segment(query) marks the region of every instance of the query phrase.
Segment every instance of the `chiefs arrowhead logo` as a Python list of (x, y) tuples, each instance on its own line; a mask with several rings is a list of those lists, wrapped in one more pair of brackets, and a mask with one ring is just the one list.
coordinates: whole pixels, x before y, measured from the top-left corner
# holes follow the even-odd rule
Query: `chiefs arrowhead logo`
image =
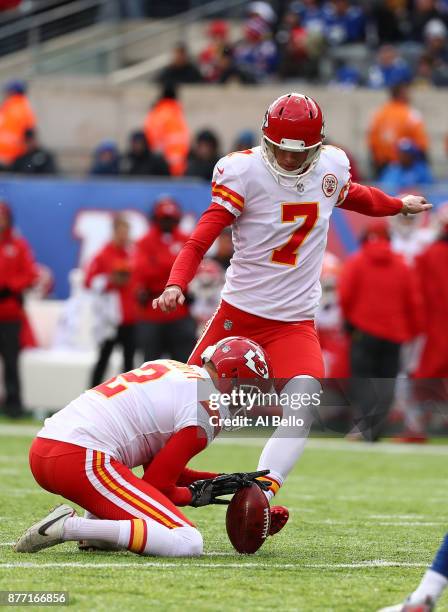
[(326, 197), (331, 197), (336, 192), (338, 184), (338, 178), (333, 174), (327, 174), (323, 177), (322, 184), (322, 189)]
[(250, 348), (244, 356), (246, 360), (246, 366), (252, 371), (256, 374), (264, 378), (268, 378), (268, 367), (266, 362), (263, 356), (258, 351), (256, 352), (251, 349)]

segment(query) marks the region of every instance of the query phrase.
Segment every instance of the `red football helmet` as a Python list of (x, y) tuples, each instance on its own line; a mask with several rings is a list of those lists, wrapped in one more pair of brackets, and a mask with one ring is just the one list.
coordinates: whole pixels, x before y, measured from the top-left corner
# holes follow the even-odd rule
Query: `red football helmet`
[[(313, 169), (318, 160), (325, 135), (323, 114), (318, 104), (311, 98), (303, 94), (295, 93), (289, 93), (278, 98), (270, 106), (266, 112), (262, 127), (262, 153), (264, 161), (276, 179), (280, 182), (280, 177), (296, 178), (294, 185), (299, 181), (298, 177), (302, 177)], [(297, 169), (290, 171), (283, 169), (278, 163), (274, 154), (274, 147), (278, 147), (282, 150), (307, 153), (305, 160)]]
[(162, 219), (167, 218), (171, 219), (177, 223), (180, 222), (182, 215), (182, 210), (180, 206), (176, 200), (169, 195), (163, 193), (156, 201), (153, 208), (152, 213), (152, 219), (157, 222)]
[(220, 385), (220, 392), (230, 392), (232, 388), (238, 385), (238, 381), (250, 381), (250, 384), (262, 391), (268, 391), (271, 387), (272, 369), (268, 355), (260, 345), (248, 338), (236, 336), (222, 339), (214, 345), (207, 347), (201, 356), (203, 363), (211, 362), (215, 367), (220, 379), (224, 379)]

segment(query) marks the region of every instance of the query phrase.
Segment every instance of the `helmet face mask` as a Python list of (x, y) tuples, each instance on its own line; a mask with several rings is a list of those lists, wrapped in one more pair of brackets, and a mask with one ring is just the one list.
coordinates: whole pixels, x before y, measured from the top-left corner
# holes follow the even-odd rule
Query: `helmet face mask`
[[(271, 173), (278, 182), (286, 186), (296, 186), (300, 180), (314, 168), (319, 158), (324, 137), (324, 122), (322, 113), (320, 108), (314, 100), (302, 94), (291, 93), (280, 97), (274, 101), (266, 112), (262, 128), (261, 150), (263, 159)], [(275, 146), (280, 150), (307, 154), (301, 162), (294, 170), (285, 169), (278, 163)]]
[[(290, 150), (285, 148), (281, 147), (268, 140), (264, 135), (262, 141), (262, 152), (263, 158), (269, 169), (279, 183), (288, 186), (296, 186), (300, 179), (309, 173), (314, 167), (319, 159), (321, 147), (321, 143), (308, 147), (304, 147), (298, 151), (306, 153), (305, 160), (294, 170), (287, 170), (282, 167), (277, 160), (275, 152), (275, 146), (282, 150)], [(283, 182), (280, 178), (289, 179)]]

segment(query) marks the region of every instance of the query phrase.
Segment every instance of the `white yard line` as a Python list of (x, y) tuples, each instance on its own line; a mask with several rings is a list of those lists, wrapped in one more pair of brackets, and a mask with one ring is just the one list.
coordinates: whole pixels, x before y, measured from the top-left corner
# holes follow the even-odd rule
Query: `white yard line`
[[(448, 521), (400, 521), (393, 520), (389, 521), (376, 521), (370, 526), (404, 526), (408, 527), (417, 526), (424, 526), (422, 527), (431, 526), (446, 525)], [(363, 518), (362, 516), (358, 519), (348, 520), (330, 519), (316, 520), (310, 519), (306, 519), (306, 522), (310, 524), (333, 525), (355, 526), (359, 526), (359, 521)]]
[(34, 436), (42, 427), (42, 425), (32, 425), (6, 424), (2, 424), (0, 427), (0, 436), (8, 436), (27, 437)]
[(377, 520), (388, 519), (395, 520), (399, 519), (400, 520), (418, 520), (427, 518), (427, 515), (413, 514), (373, 514), (375, 515), (370, 515), (366, 518)]
[(7, 496), (16, 497), (24, 497), (33, 494), (42, 494), (45, 492), (41, 489), (36, 489), (28, 489), (4, 490), (4, 491)]
[[(417, 455), (440, 456), (448, 455), (448, 445), (445, 446), (413, 444), (401, 444), (390, 442), (382, 442), (371, 444), (360, 442), (353, 442), (342, 439), (312, 438), (307, 442), (305, 450), (319, 450), (338, 451), (360, 453), (371, 453), (380, 454), (403, 455), (413, 454)], [(235, 445), (240, 446), (262, 447), (268, 438), (218, 438), (213, 444)]]
[[(307, 444), (307, 449), (318, 450), (330, 450), (347, 452), (364, 453), (392, 454), (396, 455), (407, 454), (436, 456), (443, 455), (448, 455), (448, 446), (427, 445), (403, 444), (388, 442), (382, 442), (371, 444), (360, 442), (351, 442), (341, 439), (311, 438)], [(28, 425), (2, 424), (0, 427), (0, 436), (8, 436), (27, 437), (34, 436), (41, 427), (41, 425)], [(257, 447), (262, 447), (265, 443), (268, 437), (255, 438), (225, 437), (216, 439), (215, 444)]]
[(26, 456), (27, 457), (20, 455), (21, 456), (13, 455), (0, 455), (0, 463), (14, 463), (14, 464), (19, 462), (28, 463), (28, 457)]
[(392, 567), (422, 568), (427, 567), (428, 563), (416, 562), (400, 562), (380, 560), (376, 560), (348, 563), (320, 564), (283, 563), (249, 562), (218, 563), (204, 562), (156, 562), (147, 560), (140, 562), (104, 563), (51, 562), (43, 563), (24, 562), (0, 563), (0, 569), (38, 569), (61, 568), (100, 569), (153, 569), (171, 569), (188, 568), (225, 569), (241, 568), (262, 569), (270, 570), (277, 569), (292, 569), (296, 570), (305, 569), (356, 569)]

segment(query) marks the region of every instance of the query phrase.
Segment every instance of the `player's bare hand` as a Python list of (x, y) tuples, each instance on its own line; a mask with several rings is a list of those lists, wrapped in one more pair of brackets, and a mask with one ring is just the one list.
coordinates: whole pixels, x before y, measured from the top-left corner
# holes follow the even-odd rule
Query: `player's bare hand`
[(153, 309), (160, 308), (164, 312), (171, 312), (175, 310), (178, 305), (182, 305), (185, 301), (185, 297), (180, 287), (176, 285), (172, 285), (167, 287), (161, 295), (157, 298), (153, 300), (152, 305)]
[(403, 205), (401, 213), (405, 215), (410, 214), (415, 214), (423, 212), (432, 208), (432, 204), (428, 203), (424, 197), (420, 196), (411, 195), (407, 195), (402, 198)]

